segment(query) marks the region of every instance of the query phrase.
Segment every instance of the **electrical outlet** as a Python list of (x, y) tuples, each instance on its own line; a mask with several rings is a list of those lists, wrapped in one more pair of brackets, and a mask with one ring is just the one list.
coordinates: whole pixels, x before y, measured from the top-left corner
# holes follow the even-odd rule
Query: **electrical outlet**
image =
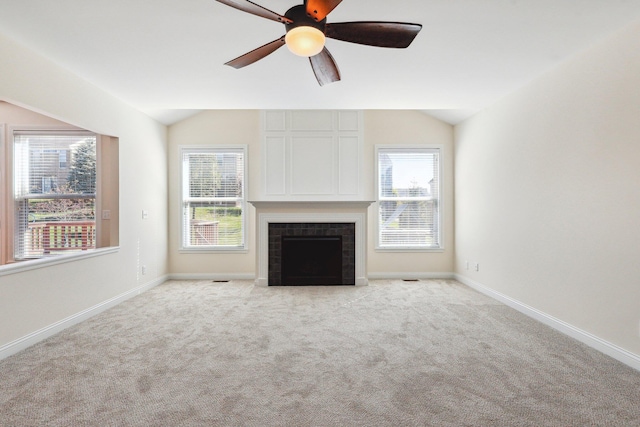
[(147, 270), (147, 269), (146, 265), (142, 265), (141, 270), (142, 275), (145, 275)]
[(148, 211), (146, 210), (142, 210), (142, 219), (147, 219), (148, 217)]
[(475, 266), (475, 271), (479, 271), (479, 263), (475, 263), (474, 268)]
[(465, 266), (466, 270), (469, 270), (469, 261), (465, 261)]
[(109, 220), (110, 218), (110, 210), (103, 210), (102, 213), (102, 219), (105, 220)]

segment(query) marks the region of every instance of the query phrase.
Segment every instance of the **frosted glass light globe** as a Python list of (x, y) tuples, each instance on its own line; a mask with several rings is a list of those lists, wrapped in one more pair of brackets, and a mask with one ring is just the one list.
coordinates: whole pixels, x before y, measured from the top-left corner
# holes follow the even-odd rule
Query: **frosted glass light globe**
[(325, 42), (325, 36), (323, 32), (316, 28), (307, 26), (299, 26), (288, 31), (285, 37), (285, 41), (289, 50), (296, 55), (307, 57), (315, 56), (323, 50)]

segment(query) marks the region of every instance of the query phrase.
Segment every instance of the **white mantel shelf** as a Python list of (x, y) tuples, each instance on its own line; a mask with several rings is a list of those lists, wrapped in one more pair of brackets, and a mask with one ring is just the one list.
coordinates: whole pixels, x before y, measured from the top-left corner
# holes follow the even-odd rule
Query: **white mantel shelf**
[(248, 202), (257, 208), (302, 208), (300, 209), (309, 208), (333, 207), (342, 208), (366, 208), (371, 205), (375, 201), (364, 201), (342, 200), (311, 200), (307, 201), (301, 200), (261, 200), (259, 201), (250, 201)]

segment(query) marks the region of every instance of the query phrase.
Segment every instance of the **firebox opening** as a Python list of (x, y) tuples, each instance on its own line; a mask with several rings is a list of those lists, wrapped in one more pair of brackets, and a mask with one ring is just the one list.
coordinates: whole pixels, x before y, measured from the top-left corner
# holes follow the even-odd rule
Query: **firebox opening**
[[(355, 285), (355, 263), (356, 259), (355, 244), (356, 237), (355, 228), (355, 223), (322, 223), (310, 222), (311, 223), (268, 223), (268, 286), (291, 285)], [(285, 244), (289, 247), (285, 254), (284, 240), (290, 240)], [(286, 263), (288, 271), (285, 273), (283, 269)]]
[(282, 236), (282, 285), (342, 285), (342, 236)]

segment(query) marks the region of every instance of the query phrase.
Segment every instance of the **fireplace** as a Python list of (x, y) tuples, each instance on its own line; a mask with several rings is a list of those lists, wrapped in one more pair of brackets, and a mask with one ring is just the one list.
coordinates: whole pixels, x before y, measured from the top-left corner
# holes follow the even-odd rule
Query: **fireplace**
[(366, 251), (367, 209), (372, 201), (250, 201), (256, 207), (257, 259), (256, 286), (282, 285), (282, 236), (305, 237), (321, 237), (342, 236), (342, 253), (341, 284), (364, 286), (368, 284), (366, 273)]
[(355, 285), (355, 223), (271, 223), (269, 227), (269, 240), (268, 273), (270, 285)]

